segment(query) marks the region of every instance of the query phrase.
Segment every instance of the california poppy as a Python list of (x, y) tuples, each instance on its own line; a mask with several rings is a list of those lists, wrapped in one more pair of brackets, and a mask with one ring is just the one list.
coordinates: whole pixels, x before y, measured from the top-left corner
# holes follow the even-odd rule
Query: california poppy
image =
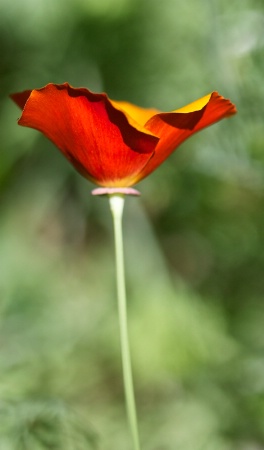
[(74, 88), (67, 83), (61, 84), (55, 84), (51, 83), (40, 89), (28, 90), (10, 96), (23, 111), (18, 123), (23, 126), (34, 128), (40, 131), (53, 142), (76, 169), (85, 177), (97, 185), (108, 188), (129, 187), (140, 181), (152, 172), (185, 140), (198, 131), (236, 112), (235, 105), (215, 92), (208, 95), (180, 109), (165, 113), (154, 109), (145, 109), (126, 102), (110, 100), (105, 93), (96, 94), (84, 88)]
[[(140, 181), (156, 169), (183, 141), (196, 132), (236, 112), (235, 106), (228, 100), (214, 92), (180, 109), (167, 113), (163, 113), (155, 109), (145, 109), (126, 102), (112, 101), (104, 93), (97, 94), (83, 88), (73, 88), (67, 83), (59, 85), (51, 83), (40, 89), (28, 90), (10, 96), (23, 111), (18, 123), (23, 126), (34, 128), (40, 131), (51, 140), (82, 175), (101, 187), (96, 190), (98, 194), (121, 192), (131, 194), (138, 194), (131, 186)], [(131, 367), (126, 310), (126, 299), (122, 229), (121, 225), (124, 202), (124, 197), (120, 195), (110, 195), (110, 205), (113, 217), (116, 253), (117, 286), (120, 327), (121, 350), (123, 365), (124, 385), (129, 423), (135, 450), (140, 448)]]

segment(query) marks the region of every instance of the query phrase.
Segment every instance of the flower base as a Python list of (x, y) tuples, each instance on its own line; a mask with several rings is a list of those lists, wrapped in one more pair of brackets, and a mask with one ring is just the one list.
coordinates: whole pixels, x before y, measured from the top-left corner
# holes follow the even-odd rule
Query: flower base
[(101, 187), (93, 190), (91, 192), (92, 195), (107, 195), (120, 194), (127, 195), (140, 196), (141, 194), (140, 192), (133, 188), (129, 187)]

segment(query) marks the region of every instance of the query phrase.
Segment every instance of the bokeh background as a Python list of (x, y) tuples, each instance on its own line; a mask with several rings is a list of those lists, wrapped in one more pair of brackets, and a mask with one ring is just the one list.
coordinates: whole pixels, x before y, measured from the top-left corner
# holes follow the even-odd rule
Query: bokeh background
[(20, 112), (7, 96), (11, 92), (67, 81), (76, 87), (85, 86), (94, 91), (106, 91), (111, 98), (127, 100), (143, 106), (171, 110), (182, 106), (214, 90), (235, 102), (240, 113), (192, 137), (153, 174), (139, 185), (141, 199), (127, 198), (124, 223), (130, 330), (142, 446), (144, 450), (264, 450), (264, 174), (264, 5), (262, 0), (25, 0), (0, 0), (0, 146), (0, 294), (1, 316), (0, 341), (0, 450), (7, 450), (114, 450), (131, 449), (125, 414), (120, 360), (111, 218), (107, 200), (90, 196), (92, 185), (78, 175), (51, 143), (34, 130), (18, 127), (16, 121)]

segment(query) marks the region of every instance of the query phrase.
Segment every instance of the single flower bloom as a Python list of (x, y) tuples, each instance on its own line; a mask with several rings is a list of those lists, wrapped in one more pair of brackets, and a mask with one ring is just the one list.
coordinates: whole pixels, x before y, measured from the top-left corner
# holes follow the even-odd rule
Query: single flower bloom
[(113, 101), (104, 93), (94, 93), (84, 88), (74, 88), (67, 83), (61, 84), (54, 84), (50, 83), (44, 87), (10, 95), (14, 101), (23, 111), (17, 124), (37, 129), (52, 141), (69, 161), (83, 176), (99, 186), (106, 188), (126, 188), (134, 185), (154, 171), (184, 141), (194, 133), (224, 118), (236, 113), (235, 105), (215, 92), (209, 94), (182, 108), (169, 112), (162, 112), (156, 109), (145, 109), (127, 102)]

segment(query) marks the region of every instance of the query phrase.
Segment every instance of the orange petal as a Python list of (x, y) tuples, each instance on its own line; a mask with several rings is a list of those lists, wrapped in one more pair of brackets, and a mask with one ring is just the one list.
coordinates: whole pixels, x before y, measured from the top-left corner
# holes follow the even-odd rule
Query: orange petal
[(15, 103), (21, 108), (19, 109), (23, 109), (32, 91), (33, 90), (25, 90), (25, 91), (18, 93), (11, 94), (10, 96)]
[(141, 173), (138, 180), (144, 178), (157, 168), (179, 145), (189, 137), (198, 131), (224, 118), (232, 115), (236, 113), (236, 107), (229, 101), (221, 96), (216, 91), (180, 109), (167, 113), (160, 113), (150, 118), (144, 127), (161, 138), (155, 150), (155, 154), (148, 163)]
[(18, 123), (23, 126), (34, 128), (40, 131), (45, 135), (55, 144), (82, 175), (99, 185), (110, 187), (130, 186), (132, 182), (142, 170), (152, 156), (159, 138), (153, 135), (151, 131), (136, 123), (131, 124), (129, 119), (125, 113), (114, 106), (105, 94), (95, 94), (84, 88), (76, 89), (72, 87), (67, 82), (61, 85), (49, 84), (43, 88), (12, 95), (12, 99), (24, 110)]

